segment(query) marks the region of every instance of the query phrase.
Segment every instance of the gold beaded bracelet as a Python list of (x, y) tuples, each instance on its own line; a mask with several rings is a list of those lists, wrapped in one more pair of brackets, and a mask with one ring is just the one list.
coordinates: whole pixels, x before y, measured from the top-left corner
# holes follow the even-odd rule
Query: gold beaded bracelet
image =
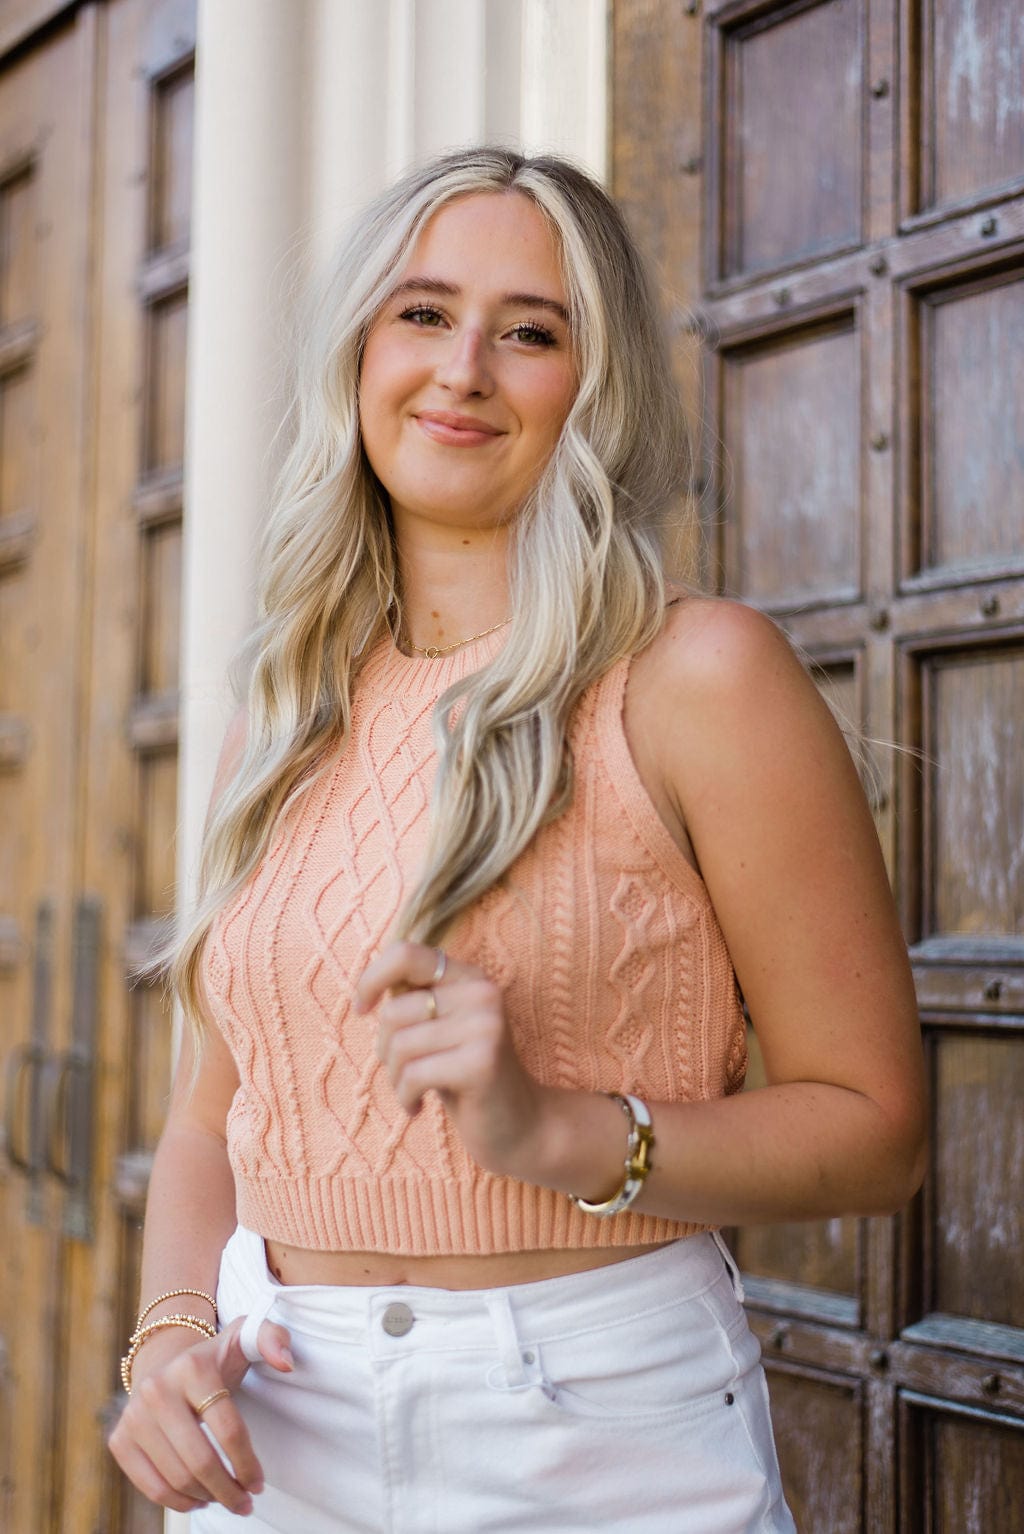
[(217, 1307), (215, 1298), (209, 1293), (197, 1288), (179, 1288), (159, 1295), (146, 1306), (140, 1313), (135, 1326), (135, 1332), (139, 1331), (146, 1317), (160, 1304), (169, 1299), (184, 1296), (195, 1296), (208, 1302), (213, 1310), (215, 1322), (217, 1318)]
[(212, 1339), (218, 1334), (213, 1324), (196, 1316), (180, 1313), (176, 1313), (161, 1317), (147, 1326), (138, 1326), (131, 1337), (128, 1352), (121, 1360), (120, 1366), (121, 1378), (126, 1394), (131, 1396), (131, 1373), (134, 1360), (139, 1350), (150, 1337), (161, 1329), (168, 1327), (184, 1327), (192, 1330), (205, 1338)]

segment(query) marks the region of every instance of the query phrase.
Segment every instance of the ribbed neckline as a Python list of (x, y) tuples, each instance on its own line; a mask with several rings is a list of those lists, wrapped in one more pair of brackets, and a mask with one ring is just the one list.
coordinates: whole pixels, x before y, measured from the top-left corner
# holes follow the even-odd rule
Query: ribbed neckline
[(363, 675), (364, 679), (392, 690), (426, 695), (440, 696), (449, 686), (483, 668), (500, 650), (508, 638), (508, 628), (504, 627), (462, 646), (450, 654), (433, 659), (416, 655), (407, 656), (398, 649), (389, 633), (385, 633), (372, 647)]

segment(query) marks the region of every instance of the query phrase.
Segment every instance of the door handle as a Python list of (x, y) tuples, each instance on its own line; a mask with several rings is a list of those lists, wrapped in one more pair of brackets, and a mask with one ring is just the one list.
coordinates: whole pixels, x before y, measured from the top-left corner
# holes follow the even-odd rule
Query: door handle
[[(3, 1136), (8, 1160), (12, 1167), (25, 1174), (31, 1175), (40, 1169), (33, 1166), (26, 1130), (31, 1124), (31, 1104), (36, 1099), (40, 1067), (43, 1062), (42, 1053), (34, 1043), (22, 1043), (12, 1050), (6, 1061)], [(29, 1080), (28, 1092), (24, 1090), (23, 1082), (27, 1073)]]
[(70, 1051), (60, 1055), (47, 1058), (42, 1067), (42, 1121), (45, 1127), (42, 1139), (46, 1170), (67, 1186), (72, 1181), (66, 1162), (68, 1085), (73, 1064)]
[(101, 910), (98, 898), (86, 895), (76, 902), (74, 921), (73, 998), (70, 1048), (47, 1065), (48, 1085), (43, 1143), (47, 1168), (65, 1186), (63, 1233), (74, 1240), (89, 1241), (92, 1237), (91, 1203), (94, 1118), (94, 1059), (97, 1024)]

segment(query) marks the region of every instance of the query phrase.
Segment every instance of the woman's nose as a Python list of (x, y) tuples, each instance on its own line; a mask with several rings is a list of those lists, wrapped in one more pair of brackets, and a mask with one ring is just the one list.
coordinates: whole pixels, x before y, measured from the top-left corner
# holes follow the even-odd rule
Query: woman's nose
[(492, 392), (493, 386), (486, 339), (478, 328), (466, 328), (452, 337), (437, 368), (436, 376), (440, 384), (462, 397), (474, 394), (487, 395)]

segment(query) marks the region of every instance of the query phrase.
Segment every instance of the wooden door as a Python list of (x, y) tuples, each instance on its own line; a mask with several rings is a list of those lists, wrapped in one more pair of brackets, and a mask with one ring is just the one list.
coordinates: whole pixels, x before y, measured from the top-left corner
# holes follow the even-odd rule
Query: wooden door
[(137, 1304), (138, 1233), (149, 1158), (159, 1130), (169, 1073), (170, 1028), (157, 991), (128, 988), (126, 976), (148, 942), (154, 921), (173, 907), (185, 328), (188, 274), (194, 0), (110, 0), (104, 4), (22, 6), (0, 33), (0, 1020), (0, 1062), (6, 1075), (0, 1166), (0, 1526), (6, 1534), (116, 1534), (161, 1528), (162, 1518), (128, 1490), (105, 1451), (105, 1433), (118, 1402), (117, 1362)]
[(614, 182), (676, 303), (679, 374), (703, 424), (707, 570), (715, 584), (773, 613), (818, 664), (820, 683), (864, 734), (903, 748), (870, 747), (869, 787), (915, 967), (931, 1077), (932, 1161), (924, 1192), (900, 1219), (808, 1223), (732, 1233), (767, 1362), (786, 1486), (802, 1534), (907, 1531), (974, 1534), (1019, 1527), (1024, 1495), (1024, 744), (1024, 17), (1018, 0), (729, 0), (616, 0), (614, 8)]

